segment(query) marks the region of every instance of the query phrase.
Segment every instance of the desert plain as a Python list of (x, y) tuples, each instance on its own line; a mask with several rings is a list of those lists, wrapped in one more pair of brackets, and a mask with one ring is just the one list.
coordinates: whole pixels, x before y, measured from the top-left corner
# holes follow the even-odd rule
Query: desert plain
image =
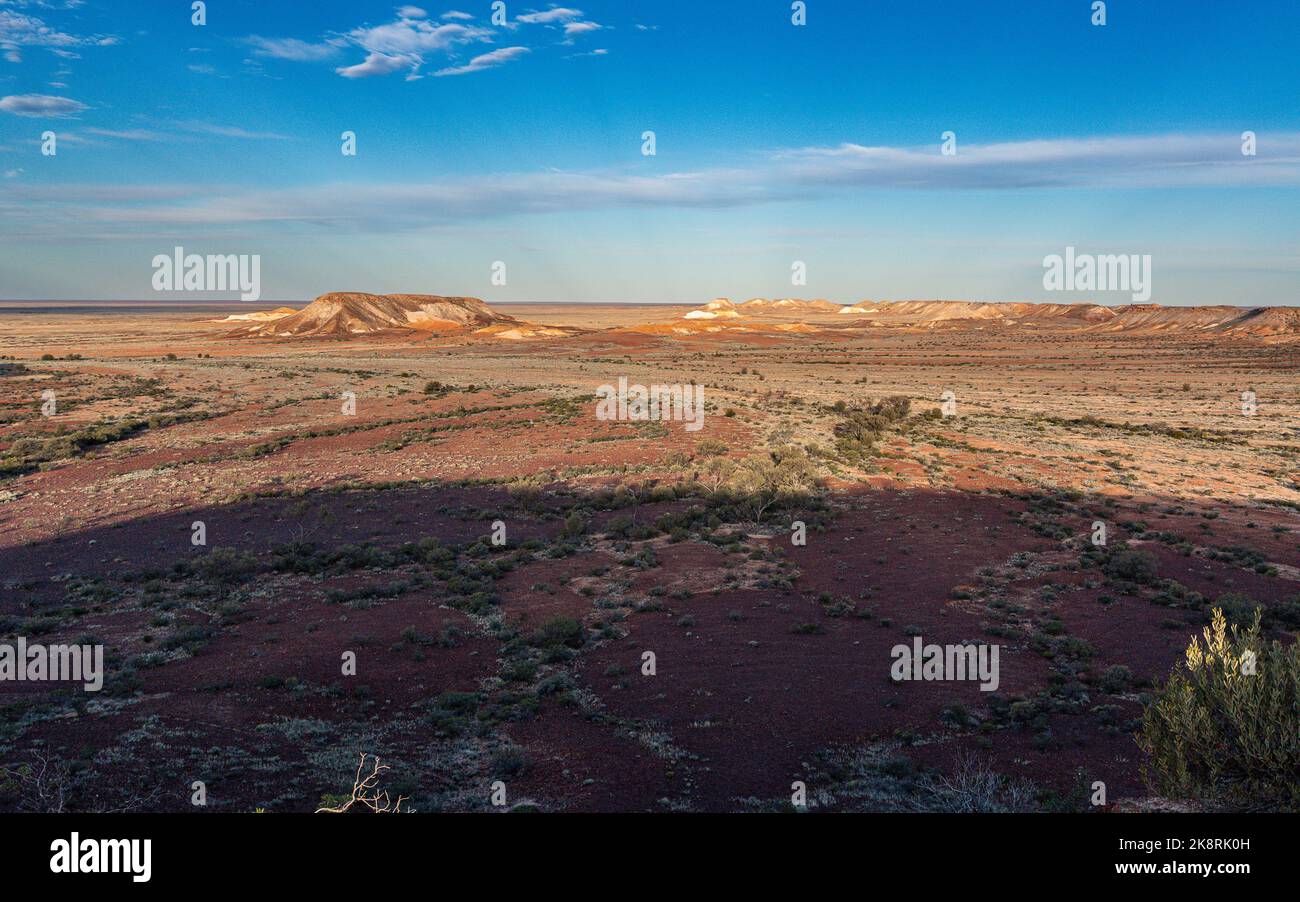
[[(1146, 703), (1217, 608), (1242, 624), (1259, 608), (1267, 635), (1289, 643), (1300, 626), (1300, 391), (1295, 310), (968, 304), (779, 302), (666, 305), (492, 304), (417, 296), (336, 295), (255, 317), (248, 306), (12, 305), (0, 311), (0, 640), (103, 645), (107, 672), (102, 690), (31, 681), (0, 686), (0, 810), (194, 811), (194, 782), (203, 783), (206, 811), (313, 811), (347, 796), (362, 753), (382, 759), (384, 788), (414, 811), (786, 811), (799, 784), (811, 809), (835, 811), (1088, 810), (1102, 781), (1108, 810), (1196, 807), (1152, 792), (1135, 735)], [(969, 681), (895, 681), (890, 650), (919, 636), (936, 644), (996, 644), (1001, 652), (996, 692)], [(596, 391), (625, 377), (631, 384), (704, 386), (705, 425), (597, 418)]]

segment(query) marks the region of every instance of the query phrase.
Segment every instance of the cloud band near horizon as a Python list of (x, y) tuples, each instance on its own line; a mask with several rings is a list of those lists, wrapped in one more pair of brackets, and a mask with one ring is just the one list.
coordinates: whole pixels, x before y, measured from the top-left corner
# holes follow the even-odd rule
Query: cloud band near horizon
[(744, 165), (645, 175), (633, 170), (543, 171), (414, 182), (367, 184), (334, 182), (274, 189), (203, 185), (118, 186), (112, 193), (92, 185), (7, 185), (0, 187), (0, 208), (6, 212), (0, 233), (15, 237), (52, 228), (65, 238), (83, 226), (93, 237), (107, 225), (150, 227), (203, 226), (229, 227), (310, 224), (394, 231), (509, 215), (643, 207), (719, 208), (813, 199), (849, 189), (962, 190), (1300, 187), (1300, 132), (1259, 135), (1257, 156), (1242, 156), (1240, 135), (1173, 135), (1044, 140), (959, 146), (955, 156), (942, 156), (938, 147), (872, 147), (849, 143), (766, 152)]

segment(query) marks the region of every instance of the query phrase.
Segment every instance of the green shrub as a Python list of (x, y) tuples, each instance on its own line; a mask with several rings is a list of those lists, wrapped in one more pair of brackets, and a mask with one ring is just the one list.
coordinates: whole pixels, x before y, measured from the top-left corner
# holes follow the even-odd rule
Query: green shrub
[(493, 754), (490, 765), (492, 775), (499, 777), (515, 777), (523, 774), (529, 766), (529, 758), (525, 750), (516, 746), (504, 746)]
[(1156, 557), (1149, 551), (1132, 547), (1122, 544), (1111, 549), (1102, 563), (1101, 569), (1107, 576), (1140, 584), (1150, 583), (1156, 575)]
[(191, 572), (208, 582), (226, 586), (242, 584), (250, 579), (260, 571), (261, 567), (259, 560), (254, 554), (228, 547), (218, 547), (211, 550), (208, 554), (196, 557), (189, 562)]
[(565, 646), (576, 649), (581, 648), (584, 643), (584, 629), (580, 621), (572, 618), (560, 617), (553, 617), (544, 622), (530, 640), (533, 645), (541, 647), (556, 646)]
[(583, 517), (579, 512), (573, 512), (565, 519), (563, 528), (562, 535), (566, 537), (576, 537), (581, 535), (586, 531), (587, 525), (587, 519)]
[(1149, 757), (1142, 774), (1154, 791), (1174, 798), (1196, 798), (1221, 807), (1300, 809), (1300, 651), (1300, 643), (1288, 647), (1261, 639), (1259, 614), (1249, 628), (1229, 627), (1221, 609), (1213, 610), (1211, 626), (1203, 630), (1205, 647), (1195, 636), (1187, 650), (1185, 664), (1176, 670), (1145, 712), (1138, 742)]
[(802, 506), (808, 503), (817, 486), (816, 469), (803, 449), (792, 445), (783, 445), (764, 454), (749, 455), (737, 463), (724, 458), (714, 458), (711, 462), (723, 465), (722, 483), (716, 497), (717, 501), (730, 505), (737, 516), (760, 522), (772, 511)]
[(844, 412), (844, 420), (835, 426), (836, 450), (843, 459), (851, 461), (870, 456), (874, 453), (876, 444), (887, 430), (906, 419), (910, 410), (910, 399), (900, 396), (894, 396), (878, 402), (865, 409), (850, 409)]
[(1213, 606), (1222, 611), (1229, 626), (1239, 625), (1245, 627), (1252, 623), (1260, 606), (1249, 596), (1242, 593), (1227, 593), (1218, 597)]
[(1114, 665), (1106, 669), (1100, 676), (1099, 685), (1102, 690), (1108, 693), (1116, 694), (1126, 691), (1133, 683), (1133, 674), (1131, 669), (1123, 665)]

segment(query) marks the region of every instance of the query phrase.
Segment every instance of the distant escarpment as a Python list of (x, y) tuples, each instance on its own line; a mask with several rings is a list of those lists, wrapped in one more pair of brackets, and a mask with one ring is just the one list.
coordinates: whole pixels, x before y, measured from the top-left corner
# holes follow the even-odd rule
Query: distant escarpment
[(791, 322), (838, 331), (843, 327), (963, 330), (1001, 330), (1018, 331), (1069, 330), (1078, 332), (1184, 336), (1213, 335), (1267, 339), (1300, 338), (1300, 307), (1168, 306), (1147, 303), (1111, 306), (1089, 303), (984, 302), (935, 300), (864, 301), (842, 306), (822, 300), (756, 299), (736, 304), (722, 297), (686, 313), (673, 331), (773, 329), (778, 321), (788, 328)]

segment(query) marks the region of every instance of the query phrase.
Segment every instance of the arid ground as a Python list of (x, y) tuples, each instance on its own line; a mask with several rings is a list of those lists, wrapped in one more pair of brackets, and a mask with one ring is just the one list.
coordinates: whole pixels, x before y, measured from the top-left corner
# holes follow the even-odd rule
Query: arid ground
[[(1134, 734), (1151, 689), (1165, 678), (1216, 606), (1241, 623), (1260, 605), (1267, 634), (1289, 641), (1300, 625), (1300, 357), (1287, 337), (1163, 329), (1004, 327), (773, 316), (761, 329), (638, 328), (682, 319), (690, 307), (497, 306), (500, 314), (568, 331), (523, 341), (431, 330), (336, 337), (231, 335), (229, 308), (0, 311), (0, 641), (103, 644), (109, 673), (99, 693), (55, 682), (0, 685), (0, 810), (192, 810), (193, 782), (203, 782), (209, 811), (311, 811), (349, 791), (361, 752), (382, 758), (385, 788), (415, 811), (492, 810), (494, 782), (504, 785), (506, 807), (559, 811), (786, 810), (796, 781), (806, 785), (809, 808), (825, 810), (958, 810), (973, 779), (994, 774), (986, 810), (1085, 810), (1098, 780), (1112, 808), (1156, 807)], [(705, 427), (597, 419), (595, 391), (622, 378), (641, 384), (699, 383), (706, 389)], [(890, 649), (916, 635), (927, 643), (999, 645), (1001, 683), (892, 681)], [(846, 429), (854, 414), (896, 396), (911, 402), (856, 444)]]

